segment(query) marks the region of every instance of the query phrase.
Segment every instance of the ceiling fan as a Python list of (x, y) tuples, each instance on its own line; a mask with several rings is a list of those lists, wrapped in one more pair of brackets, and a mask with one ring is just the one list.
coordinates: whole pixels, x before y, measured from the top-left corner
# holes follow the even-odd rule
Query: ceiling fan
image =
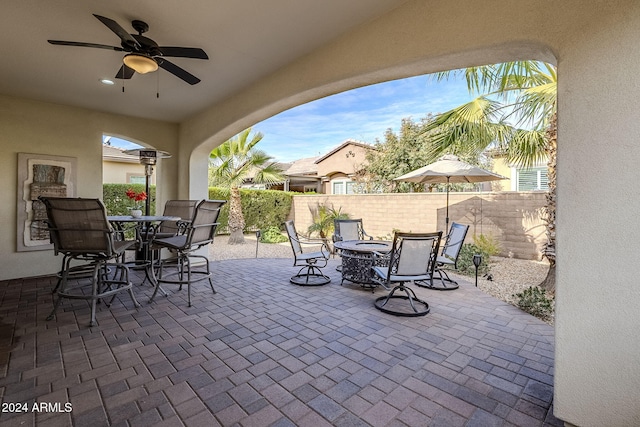
[(139, 20), (132, 20), (132, 26), (139, 34), (130, 34), (114, 20), (94, 14), (95, 17), (99, 20), (121, 39), (121, 47), (100, 44), (57, 40), (48, 40), (49, 44), (86, 47), (128, 52), (123, 58), (123, 64), (116, 75), (117, 79), (130, 79), (136, 72), (143, 74), (156, 71), (160, 67), (193, 86), (201, 81), (201, 80), (182, 68), (167, 60), (166, 57), (178, 57), (200, 59), (209, 59), (206, 53), (199, 48), (160, 46), (153, 40), (142, 35), (149, 30), (148, 24)]

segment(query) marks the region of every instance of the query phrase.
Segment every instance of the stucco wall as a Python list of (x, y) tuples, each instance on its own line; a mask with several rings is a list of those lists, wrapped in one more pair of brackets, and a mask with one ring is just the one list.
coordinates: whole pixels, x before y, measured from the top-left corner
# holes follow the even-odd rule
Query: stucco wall
[[(449, 217), (451, 222), (458, 222), (471, 226), (465, 243), (472, 243), (474, 234), (483, 234), (492, 236), (501, 243), (502, 255), (525, 259), (540, 259), (542, 246), (546, 243), (545, 229), (541, 217), (545, 201), (545, 194), (539, 192), (505, 193), (450, 193)], [(404, 193), (400, 194), (331, 195), (307, 195), (295, 196), (292, 211), (298, 232), (304, 232), (312, 222), (312, 216), (309, 208), (322, 204), (330, 206), (349, 214), (351, 218), (362, 218), (365, 230), (375, 238), (390, 239), (395, 229), (407, 232), (425, 232), (445, 230), (446, 205), (446, 195), (442, 193)]]
[[(129, 175), (141, 176), (145, 176), (145, 169), (144, 165), (124, 162), (104, 161), (103, 164), (103, 183), (117, 183), (122, 184), (129, 183)], [(157, 174), (154, 173), (150, 178), (150, 184), (155, 186), (155, 181)]]
[(351, 174), (360, 169), (365, 162), (366, 164), (366, 152), (370, 150), (358, 145), (348, 144), (337, 151), (330, 156), (318, 162), (318, 176), (330, 176), (338, 171), (346, 174)]
[(586, 25), (584, 33), (567, 39), (559, 50), (558, 121), (558, 254), (556, 308), (555, 410), (558, 415), (579, 426), (640, 426), (640, 288), (638, 284), (638, 248), (640, 229), (637, 225), (640, 208), (640, 192), (637, 185), (640, 160), (640, 129), (639, 112), (640, 87), (637, 71), (640, 66), (640, 1), (625, 6), (612, 8), (604, 15)]

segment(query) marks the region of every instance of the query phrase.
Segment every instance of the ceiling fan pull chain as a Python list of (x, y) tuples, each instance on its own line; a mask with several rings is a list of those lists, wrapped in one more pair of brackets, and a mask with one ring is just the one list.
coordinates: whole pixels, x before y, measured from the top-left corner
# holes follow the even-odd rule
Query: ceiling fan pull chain
[(159, 96), (159, 78), (160, 74), (158, 71), (157, 76), (157, 90), (156, 97), (158, 100)]

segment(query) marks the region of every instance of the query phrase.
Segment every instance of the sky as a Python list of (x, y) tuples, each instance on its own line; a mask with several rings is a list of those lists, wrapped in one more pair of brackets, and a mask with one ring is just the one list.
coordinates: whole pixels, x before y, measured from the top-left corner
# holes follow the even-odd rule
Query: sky
[[(313, 157), (325, 154), (349, 139), (372, 144), (378, 139), (383, 141), (385, 132), (389, 127), (395, 132), (399, 131), (402, 119), (410, 117), (416, 122), (430, 113), (435, 114), (446, 111), (473, 99), (467, 89), (466, 83), (461, 77), (438, 82), (428, 76), (418, 76), (368, 86), (333, 95), (292, 108), (254, 125), (252, 130), (263, 133), (263, 139), (256, 146), (278, 161), (287, 162), (306, 157)], [(121, 140), (112, 139), (112, 145), (123, 148), (132, 148), (127, 143)]]

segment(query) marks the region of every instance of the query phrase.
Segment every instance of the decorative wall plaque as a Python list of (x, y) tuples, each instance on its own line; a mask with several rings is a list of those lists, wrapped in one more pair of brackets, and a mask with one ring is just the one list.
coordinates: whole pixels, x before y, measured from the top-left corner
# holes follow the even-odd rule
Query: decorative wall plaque
[(46, 209), (38, 197), (74, 197), (76, 180), (76, 158), (59, 156), (18, 153), (17, 230), (17, 251), (23, 251), (44, 250), (52, 248), (46, 223)]

